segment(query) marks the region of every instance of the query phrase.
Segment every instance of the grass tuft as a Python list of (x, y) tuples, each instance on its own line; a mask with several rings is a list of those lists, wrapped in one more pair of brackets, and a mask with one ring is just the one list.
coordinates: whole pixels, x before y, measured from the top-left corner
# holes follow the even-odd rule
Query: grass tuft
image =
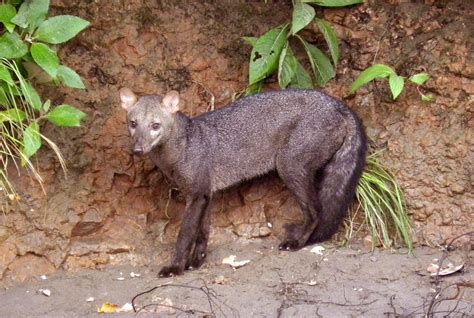
[(368, 156), (367, 166), (362, 176), (357, 189), (357, 198), (364, 212), (365, 222), (370, 229), (372, 240), (372, 248), (373, 250), (379, 241), (386, 249), (401, 241), (407, 247), (410, 252), (413, 250), (413, 243), (411, 235), (412, 229), (412, 225), (409, 217), (407, 214), (403, 193), (394, 175), (389, 172), (376, 158), (377, 153)]
[[(0, 208), (4, 213), (9, 210), (10, 204), (19, 200), (19, 197), (8, 176), (8, 167), (15, 167), (18, 173), (25, 167), (29, 175), (38, 182), (44, 191), (42, 177), (31, 160), (25, 155), (23, 139), (25, 129), (32, 123), (40, 120), (32, 104), (32, 100), (27, 85), (28, 81), (22, 74), (15, 62), (2, 58), (0, 64), (13, 74), (15, 80), (13, 85), (1, 85), (0, 88)], [(66, 165), (57, 145), (45, 136), (40, 133), (40, 137), (54, 152), (65, 172), (66, 172)], [(25, 114), (24, 120), (11, 120), (1, 114), (8, 111)]]

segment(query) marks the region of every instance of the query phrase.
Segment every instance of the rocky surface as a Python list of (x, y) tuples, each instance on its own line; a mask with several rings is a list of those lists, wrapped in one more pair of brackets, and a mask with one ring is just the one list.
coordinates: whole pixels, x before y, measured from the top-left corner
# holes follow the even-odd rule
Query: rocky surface
[[(249, 47), (239, 37), (246, 35), (258, 36), (273, 26), (290, 20), (292, 4), (285, 2), (266, 4), (262, 1), (188, 1), (155, 1), (75, 2), (52, 0), (53, 13), (78, 15), (92, 22), (91, 27), (70, 43), (61, 47), (59, 53), (63, 62), (78, 71), (86, 83), (87, 91), (42, 86), (43, 93), (55, 102), (75, 105), (88, 114), (85, 124), (79, 129), (61, 129), (46, 125), (43, 131), (61, 147), (70, 171), (65, 175), (49, 150), (43, 149), (38, 156), (38, 165), (44, 178), (46, 195), (30, 178), (11, 173), (21, 197), (20, 204), (11, 206), (0, 222), (0, 276), (22, 279), (58, 269), (99, 268), (106, 264), (123, 264), (140, 265), (161, 262), (170, 257), (170, 249), (161, 243), (174, 242), (184, 204), (183, 198), (146, 159), (131, 156), (124, 114), (118, 104), (118, 90), (125, 85), (140, 94), (161, 93), (171, 89), (179, 90), (184, 101), (182, 110), (192, 116), (227, 103), (246, 86)], [(343, 99), (361, 115), (375, 149), (385, 149), (380, 160), (396, 174), (405, 192), (409, 211), (415, 223), (415, 235), (420, 244), (438, 245), (450, 238), (473, 229), (474, 201), (473, 185), (474, 149), (472, 95), (474, 91), (472, 55), (472, 3), (464, 1), (439, 2), (432, 4), (387, 4), (376, 2), (353, 8), (320, 11), (334, 26), (341, 40), (342, 58), (335, 79), (324, 89), (333, 95)], [(273, 175), (218, 194), (213, 201), (213, 242), (219, 242), (231, 237), (252, 238), (280, 234), (283, 224), (301, 216), (293, 199)], [(374, 63), (384, 63), (392, 66), (404, 77), (424, 70), (434, 78), (427, 83), (426, 90), (437, 97), (434, 103), (421, 102), (417, 89), (410, 85), (396, 102), (392, 102), (386, 83), (380, 82), (363, 87), (355, 96), (346, 97), (349, 86), (360, 72)], [(322, 36), (308, 30), (304, 36), (324, 48)], [(275, 87), (275, 79), (269, 79), (268, 88)]]

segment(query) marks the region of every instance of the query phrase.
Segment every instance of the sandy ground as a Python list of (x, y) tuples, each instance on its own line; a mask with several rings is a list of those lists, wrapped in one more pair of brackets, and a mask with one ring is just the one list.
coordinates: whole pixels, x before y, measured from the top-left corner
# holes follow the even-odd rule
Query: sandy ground
[[(156, 278), (160, 266), (140, 267), (108, 267), (103, 270), (84, 270), (77, 272), (59, 272), (45, 279), (38, 277), (28, 282), (6, 286), (0, 291), (2, 317), (88, 317), (97, 316), (97, 308), (104, 303), (113, 303), (121, 306), (132, 301), (133, 296), (157, 286), (158, 288), (147, 294), (137, 297), (134, 303), (141, 311), (138, 316), (170, 316), (263, 317), (375, 317), (425, 316), (437, 286), (442, 288), (455, 283), (462, 285), (458, 294), (454, 286), (447, 289), (436, 299), (436, 304), (433, 308), (434, 316), (466, 317), (474, 313), (474, 299), (472, 261), (474, 253), (470, 250), (459, 250), (450, 252), (445, 262), (464, 263), (464, 269), (452, 275), (443, 277), (436, 286), (435, 279), (428, 276), (427, 267), (443, 254), (440, 250), (426, 247), (417, 248), (413, 255), (409, 255), (403, 250), (392, 251), (378, 250), (371, 252), (362, 246), (337, 248), (326, 245), (322, 256), (311, 252), (311, 246), (297, 252), (280, 252), (275, 250), (276, 241), (266, 239), (250, 241), (238, 241), (226, 245), (210, 246), (207, 263), (200, 270), (188, 271), (182, 276), (170, 279)], [(237, 256), (237, 260), (251, 260), (248, 264), (238, 269), (222, 264), (222, 259), (232, 254)], [(135, 316), (133, 312), (112, 314), (119, 317)], [(39, 289), (48, 289), (52, 294), (48, 297), (42, 294)], [(140, 277), (130, 278), (130, 272), (139, 273)], [(94, 300), (86, 301), (91, 296)]]

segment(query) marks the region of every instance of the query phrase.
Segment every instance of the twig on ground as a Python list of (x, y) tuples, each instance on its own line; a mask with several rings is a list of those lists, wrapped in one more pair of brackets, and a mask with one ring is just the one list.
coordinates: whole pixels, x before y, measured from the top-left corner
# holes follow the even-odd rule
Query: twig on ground
[[(202, 279), (197, 279), (185, 284), (177, 284), (167, 283), (159, 285), (136, 295), (132, 298), (131, 302), (134, 312), (138, 313), (144, 309), (153, 306), (169, 308), (180, 311), (180, 314), (195, 314), (197, 313), (206, 316), (216, 317), (216, 309), (222, 317), (227, 317), (226, 311), (221, 307), (225, 307), (231, 312), (233, 317), (240, 317), (239, 312), (225, 303), (219, 300), (216, 292), (207, 286), (206, 282)], [(139, 297), (152, 292), (158, 289), (167, 288), (182, 288), (199, 291), (205, 294), (209, 307), (209, 311), (205, 311), (196, 309), (186, 309), (176, 306), (157, 303), (152, 303), (144, 305), (138, 308), (135, 302)], [(199, 281), (202, 285), (198, 287), (190, 285), (195, 281)]]

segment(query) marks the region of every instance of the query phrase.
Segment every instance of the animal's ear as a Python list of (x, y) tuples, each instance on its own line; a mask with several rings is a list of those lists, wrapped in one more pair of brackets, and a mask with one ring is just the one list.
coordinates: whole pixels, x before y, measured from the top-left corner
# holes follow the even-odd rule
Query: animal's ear
[(178, 105), (180, 100), (179, 98), (179, 94), (178, 92), (173, 90), (173, 91), (168, 92), (164, 97), (162, 101), (162, 104), (165, 109), (171, 113), (176, 113), (179, 109)]
[(119, 94), (120, 92), (121, 107), (129, 112), (137, 102), (137, 96), (128, 88), (123, 87), (125, 88), (120, 89)]

